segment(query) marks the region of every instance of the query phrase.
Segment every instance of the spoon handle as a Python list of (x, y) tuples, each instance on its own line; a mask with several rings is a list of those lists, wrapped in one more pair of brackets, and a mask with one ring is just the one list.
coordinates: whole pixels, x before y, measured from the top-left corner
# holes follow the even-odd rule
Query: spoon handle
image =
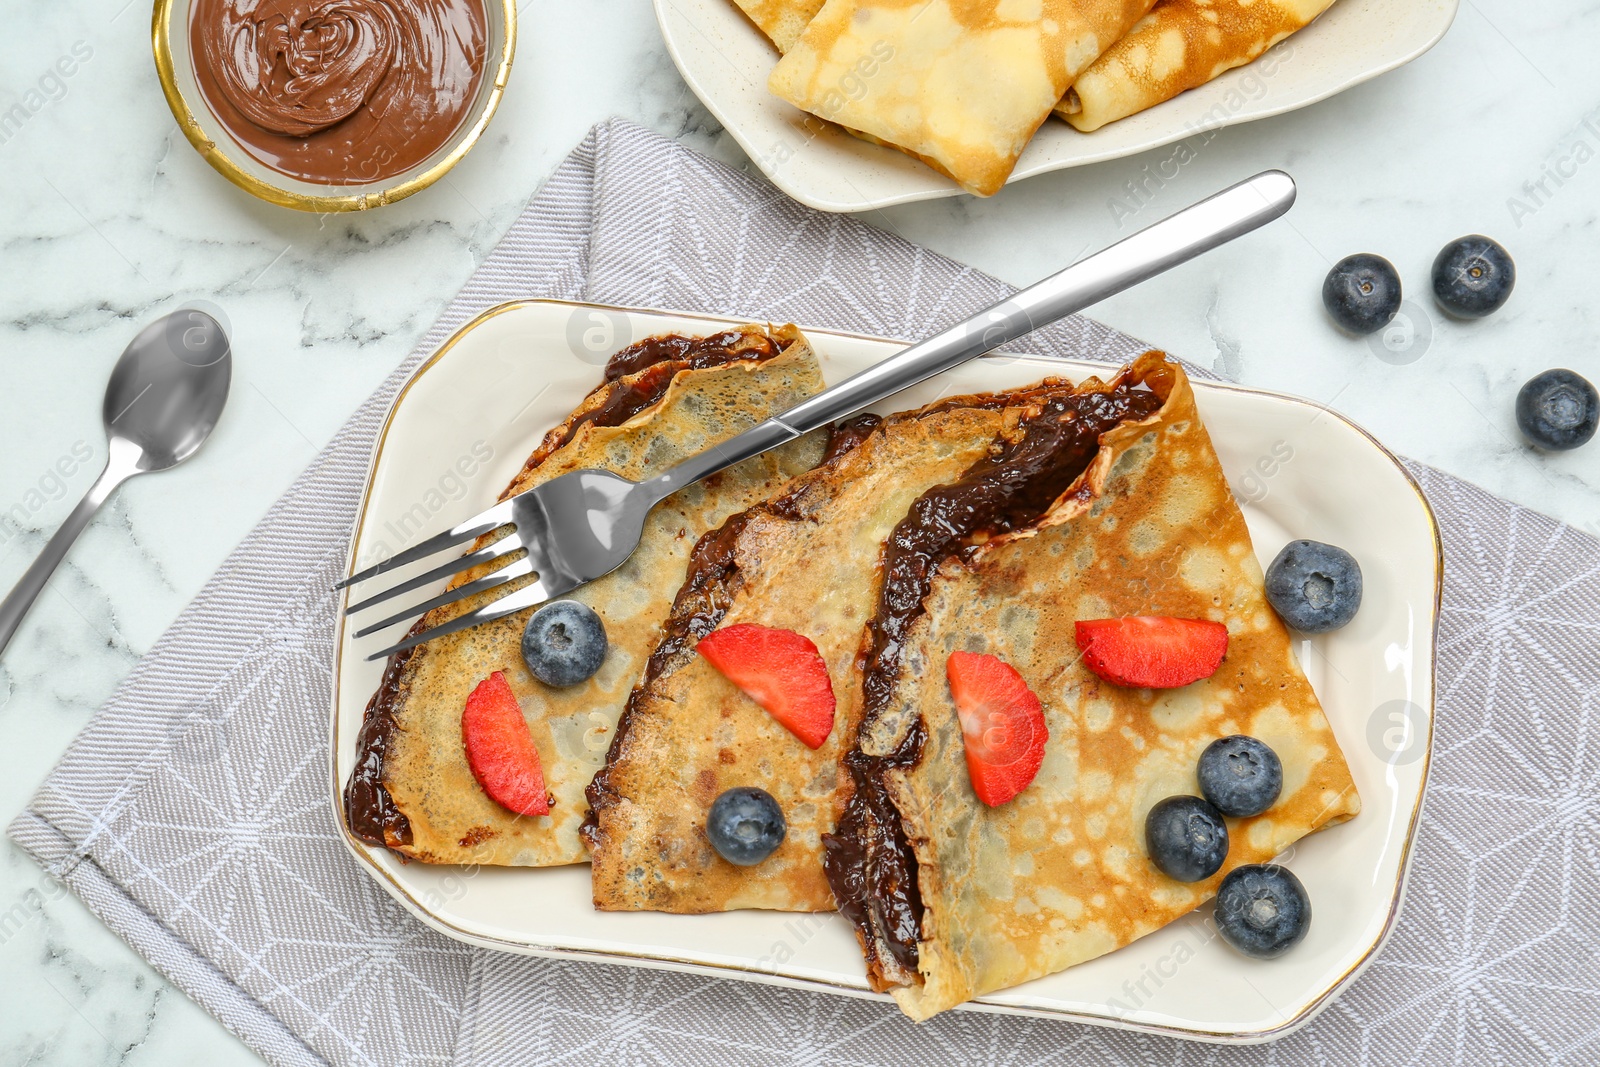
[(4, 650), (25, 616), (82, 531), (115, 489), (139, 470), (134, 464), (137, 450), (117, 448), (122, 442), (114, 440), (106, 467), (12, 590), (0, 604), (0, 653)]

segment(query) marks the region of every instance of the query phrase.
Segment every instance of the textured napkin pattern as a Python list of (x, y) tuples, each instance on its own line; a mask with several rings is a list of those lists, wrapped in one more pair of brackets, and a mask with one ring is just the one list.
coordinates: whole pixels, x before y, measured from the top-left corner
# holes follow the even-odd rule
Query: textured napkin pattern
[[(1600, 1057), (1600, 715), (1600, 541), (1428, 468), (1413, 466), (1438, 515), (1447, 550), (1434, 764), (1402, 921), (1371, 967), (1312, 1025), (1271, 1046), (1223, 1049), (1060, 1022), (956, 1011), (916, 1027), (888, 1004), (652, 970), (531, 958), (467, 948), (415, 923), (346, 854), (329, 800), (328, 712), (335, 603), (325, 591), (340, 574), (372, 444), (395, 392), (421, 359), (474, 314), (502, 300), (546, 296), (791, 320), (889, 336), (921, 336), (1005, 295), (1002, 283), (845, 217), (809, 212), (766, 185), (620, 121), (598, 127), (556, 173), (413, 353), (359, 410), (212, 579), (79, 738), (8, 832), (151, 962), (271, 1062), (289, 1064), (621, 1063), (1084, 1064), (1591, 1062)], [(1143, 349), (1136, 340), (1079, 317), (1027, 339), (1028, 350), (1118, 361)], [(1386, 746), (1404, 723), (1376, 713), (1366, 742)]]

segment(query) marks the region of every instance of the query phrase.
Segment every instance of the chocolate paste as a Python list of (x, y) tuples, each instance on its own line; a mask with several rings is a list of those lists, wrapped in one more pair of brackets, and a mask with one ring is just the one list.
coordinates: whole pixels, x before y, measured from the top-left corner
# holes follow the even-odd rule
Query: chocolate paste
[[(885, 543), (878, 606), (868, 626), (863, 663), (863, 730), (887, 709), (900, 673), (905, 638), (922, 611), (934, 571), (948, 558), (969, 556), (985, 539), (1035, 522), (1088, 466), (1098, 449), (1099, 436), (1123, 421), (1147, 418), (1161, 408), (1161, 398), (1122, 377), (1106, 392), (1072, 393), (1063, 388), (1035, 390), (1029, 399), (1040, 404), (1038, 413), (1028, 418), (1018, 439), (974, 464), (959, 480), (930, 489), (916, 501)], [(887, 756), (869, 756), (857, 748), (845, 757), (854, 789), (835, 833), (823, 835), (825, 872), (842, 914), (857, 927), (875, 987), (884, 984), (877, 952), (880, 942), (903, 970), (916, 971), (921, 914), (914, 853), (883, 780), (886, 769), (916, 765), (925, 735), (919, 719), (897, 751)]]
[(825, 466), (854, 450), (874, 432), (883, 422), (881, 417), (868, 413), (834, 424), (830, 429), (830, 436), (820, 465)]
[(786, 343), (778, 342), (762, 333), (749, 333), (739, 330), (730, 330), (702, 337), (691, 337), (673, 334), (650, 337), (621, 349), (608, 360), (604, 373), (604, 381), (613, 381), (662, 363), (671, 362), (683, 364), (679, 369), (697, 369), (720, 364), (735, 356), (739, 358), (767, 359), (788, 347)]
[[(357, 740), (357, 759), (344, 793), (347, 825), (357, 838), (369, 844), (381, 846), (409, 845), (412, 839), (409, 821), (393, 802), (382, 781), (383, 763), (387, 748), (398, 725), (393, 713), (404, 668), (415, 651), (415, 646), (390, 656), (378, 689), (369, 702)], [(423, 620), (418, 620), (406, 636), (411, 636), (423, 630)]]
[(196, 79), (207, 106), (237, 142), (260, 162), (287, 176), (319, 184), (363, 184), (387, 180), (423, 162), (445, 145), (469, 117), (486, 67), (486, 14), (483, 0), (193, 0), (190, 21), (190, 45)]
[[(393, 802), (382, 781), (385, 751), (398, 725), (393, 713), (400, 695), (402, 670), (415, 652), (416, 647), (393, 654), (388, 662), (379, 688), (369, 702), (357, 740), (357, 759), (345, 792), (346, 818), (352, 834), (373, 845), (408, 845), (411, 841), (409, 822)], [(610, 399), (591, 411), (585, 421), (601, 426), (618, 425), (662, 397), (674, 374), (690, 367), (707, 367), (742, 359), (766, 360), (781, 350), (767, 337), (730, 332), (710, 338), (655, 337), (620, 351), (607, 366), (608, 382), (628, 371), (613, 375), (610, 367), (625, 365), (624, 356), (633, 361), (639, 370), (662, 370), (662, 381), (637, 382), (627, 387), (613, 387), (612, 392), (630, 396), (628, 402), (612, 403)], [(569, 432), (554, 445), (548, 437), (524, 470), (530, 470), (572, 436)], [(409, 633), (421, 632), (426, 619), (419, 620)]]
[(605, 376), (607, 382), (614, 382), (625, 376), (639, 376), (628, 383), (611, 387), (602, 403), (569, 420), (558, 439), (555, 449), (569, 442), (583, 425), (591, 423), (601, 426), (619, 425), (660, 400), (678, 372), (717, 366), (740, 360), (763, 362), (780, 354), (785, 348), (763, 334), (747, 335), (735, 331), (704, 338), (689, 338), (673, 335), (650, 338), (620, 351), (608, 361)]

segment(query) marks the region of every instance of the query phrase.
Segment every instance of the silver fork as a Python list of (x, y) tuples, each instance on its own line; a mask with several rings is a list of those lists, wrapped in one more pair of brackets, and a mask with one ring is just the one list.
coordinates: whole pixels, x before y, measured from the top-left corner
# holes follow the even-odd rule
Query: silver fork
[(479, 565), (500, 564), (493, 572), (362, 627), (355, 636), (364, 636), (436, 608), (531, 575), (537, 580), (472, 612), (406, 638), (366, 658), (371, 660), (535, 606), (615, 570), (636, 550), (646, 515), (657, 503), (689, 484), (864, 409), (900, 391), (1119, 292), (1282, 216), (1294, 202), (1297, 187), (1286, 173), (1269, 170), (1187, 208), (1023, 290), (975, 316), (907, 349), (653, 478), (636, 483), (600, 469), (570, 472), (501, 502), (474, 517), (337, 584), (342, 589), (508, 526), (511, 530), (492, 543), (347, 606), (347, 616)]

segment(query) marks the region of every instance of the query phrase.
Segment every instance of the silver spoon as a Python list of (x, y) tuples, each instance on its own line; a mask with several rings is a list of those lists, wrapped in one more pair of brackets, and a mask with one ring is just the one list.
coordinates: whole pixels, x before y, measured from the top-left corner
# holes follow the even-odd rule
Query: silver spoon
[(169, 469), (193, 455), (214, 429), (227, 398), (231, 379), (231, 352), (228, 337), (218, 320), (204, 312), (185, 307), (147, 325), (127, 347), (112, 371), (103, 403), (103, 419), (108, 440), (108, 461), (103, 472), (0, 606), (0, 651), (4, 650), (29, 609), (83, 529), (118, 486), (134, 475)]

